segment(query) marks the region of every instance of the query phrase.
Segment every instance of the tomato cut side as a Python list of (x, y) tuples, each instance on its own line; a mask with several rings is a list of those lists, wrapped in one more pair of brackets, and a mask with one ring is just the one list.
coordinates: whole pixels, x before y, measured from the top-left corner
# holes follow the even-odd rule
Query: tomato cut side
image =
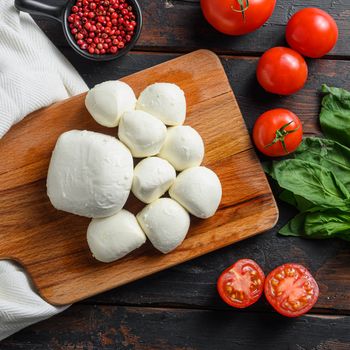
[(249, 306), (256, 302), (260, 297), (263, 291), (264, 281), (265, 277), (263, 272), (259, 265), (254, 261), (250, 259), (241, 259), (225, 270), (220, 276), (217, 283), (217, 288), (222, 300), (232, 307), (240, 308), (244, 308)]
[(311, 309), (318, 299), (319, 291), (317, 283), (309, 271), (302, 265), (290, 263), (282, 265), (270, 272), (266, 278), (264, 289), (266, 298), (276, 311), (285, 316), (290, 317), (296, 317), (304, 314)]

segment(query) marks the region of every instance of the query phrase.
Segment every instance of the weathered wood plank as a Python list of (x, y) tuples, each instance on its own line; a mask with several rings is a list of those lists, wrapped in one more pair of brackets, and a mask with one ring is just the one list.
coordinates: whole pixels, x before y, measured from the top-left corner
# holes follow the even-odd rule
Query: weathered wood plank
[(283, 318), (277, 314), (265, 313), (240, 312), (235, 310), (225, 311), (212, 311), (198, 310), (139, 308), (104, 306), (83, 306), (75, 305), (63, 314), (24, 330), (1, 343), (0, 348), (5, 350), (42, 350), (46, 349), (55, 350), (81, 349), (92, 350), (117, 350), (121, 349), (136, 350), (207, 350), (220, 349), (269, 350), (274, 349), (285, 350), (304, 350), (308, 349), (337, 350), (349, 349), (350, 339), (349, 329), (350, 325), (350, 316), (322, 316), (318, 315), (306, 316), (296, 319)]
[[(160, 0), (156, 1), (144, 0), (139, 0), (143, 11), (144, 23), (142, 34), (135, 49), (140, 50), (186, 52), (200, 48), (208, 48), (219, 53), (240, 54), (259, 54), (271, 47), (285, 45), (284, 35), (286, 23), (293, 13), (304, 7), (317, 7), (325, 10), (331, 14), (337, 22), (340, 34), (337, 47), (329, 54), (336, 57), (350, 56), (350, 47), (347, 40), (350, 35), (350, 5), (348, 1), (321, 0), (310, 0), (306, 3), (301, 0), (290, 0), (278, 1), (274, 13), (267, 23), (259, 30), (246, 36), (234, 37), (223, 35), (214, 30), (204, 19), (199, 4), (199, 0)], [(59, 24), (53, 20), (38, 18), (38, 23), (57, 46), (67, 46)], [(50, 0), (47, 2), (62, 3), (62, 0)]]

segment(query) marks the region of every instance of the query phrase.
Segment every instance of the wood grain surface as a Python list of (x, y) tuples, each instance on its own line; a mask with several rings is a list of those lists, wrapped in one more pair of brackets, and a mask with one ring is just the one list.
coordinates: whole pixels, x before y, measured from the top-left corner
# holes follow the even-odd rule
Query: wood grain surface
[(89, 308), (85, 305), (75, 305), (61, 315), (24, 330), (15, 337), (16, 341), (9, 339), (0, 344), (1, 350), (93, 350), (97, 349), (112, 350), (198, 350), (206, 349), (253, 350), (349, 350), (348, 336), (350, 321), (350, 316), (314, 315), (308, 315), (295, 319), (283, 318), (275, 313), (247, 312), (233, 309), (221, 311), (176, 308), (130, 307), (103, 305)]
[[(348, 350), (350, 346), (350, 336), (348, 330), (350, 326), (350, 255), (349, 244), (339, 240), (314, 241), (290, 237), (281, 237), (276, 232), (297, 212), (277, 199), (280, 215), (277, 225), (269, 231), (126, 285), (98, 295), (78, 303), (62, 314), (30, 327), (0, 343), (0, 350), (83, 350), (212, 350), (217, 349), (242, 350)], [(101, 64), (83, 60), (69, 48), (62, 34), (61, 24), (53, 20), (36, 17), (36, 21), (53, 42), (76, 68), (90, 87), (109, 78), (117, 79), (171, 59), (182, 53), (205, 47), (222, 54), (220, 57), (249, 131), (260, 114), (270, 108), (282, 107), (291, 109), (302, 119), (304, 130), (309, 134), (319, 134), (318, 117), (320, 105), (319, 89), (322, 83), (350, 89), (350, 2), (346, 0), (277, 0), (276, 10), (266, 24), (256, 32), (240, 37), (228, 37), (218, 33), (206, 23), (200, 11), (199, 0), (139, 0), (144, 16), (143, 31), (134, 51), (117, 61)], [(229, 309), (220, 299), (216, 292), (215, 283), (221, 271), (238, 259), (247, 257), (256, 260), (266, 273), (281, 264), (291, 261), (301, 263), (308, 267), (320, 285), (320, 297), (315, 307), (307, 315), (297, 319), (285, 319), (276, 314), (264, 299), (243, 311)], [(284, 38), (285, 26), (288, 19), (296, 10), (310, 6), (316, 6), (330, 13), (337, 22), (339, 30), (339, 40), (334, 50), (324, 59), (308, 60), (309, 78), (304, 89), (294, 95), (282, 98), (265, 92), (260, 88), (255, 78), (255, 70), (258, 58), (265, 50), (275, 45), (286, 45)], [(66, 0), (46, 0), (47, 3), (61, 3)]]
[[(30, 116), (5, 136), (0, 143), (0, 257), (13, 259), (21, 263), (28, 271), (42, 296), (52, 304), (72, 303), (90, 296), (151, 274), (264, 231), (274, 226), (278, 217), (278, 211), (268, 183), (254, 152), (239, 109), (220, 61), (212, 52), (200, 50), (122, 79), (133, 87), (137, 96), (148, 84), (164, 81), (176, 83), (185, 91), (188, 105), (187, 124), (196, 128), (203, 137), (206, 148), (204, 163), (218, 174), (223, 186), (223, 196), (219, 210), (214, 217), (207, 220), (192, 219), (190, 231), (183, 244), (170, 254), (162, 255), (149, 244), (113, 264), (102, 264), (92, 258), (85, 239), (88, 219), (55, 210), (51, 205), (46, 195), (46, 174), (52, 150), (58, 137), (62, 132), (73, 129), (85, 129), (115, 134), (117, 130), (104, 128), (96, 124), (86, 110), (83, 95), (55, 104)], [(137, 214), (142, 204), (132, 197), (128, 201), (126, 208)]]

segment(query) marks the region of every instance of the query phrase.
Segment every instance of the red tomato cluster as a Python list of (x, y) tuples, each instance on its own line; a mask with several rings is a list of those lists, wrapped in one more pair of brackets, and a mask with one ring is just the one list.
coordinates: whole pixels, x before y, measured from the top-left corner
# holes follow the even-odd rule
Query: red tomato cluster
[[(258, 63), (256, 74), (259, 84), (268, 92), (280, 95), (290, 95), (302, 89), (307, 81), (308, 73), (307, 64), (303, 56), (314, 58), (322, 57), (334, 48), (338, 38), (338, 29), (336, 23), (332, 17), (324, 11), (317, 8), (305, 8), (295, 13), (290, 19), (286, 28), (286, 40), (291, 48), (283, 47), (275, 47), (268, 50), (263, 54)], [(263, 25), (271, 15), (277, 0), (201, 0), (201, 6), (204, 16), (211, 25), (222, 33), (233, 35), (241, 35), (254, 31)], [(253, 130), (253, 139), (256, 146), (263, 154), (270, 156), (284, 156), (296, 150), (302, 140), (302, 126), (298, 117), (290, 111), (283, 109), (276, 109), (265, 112), (258, 118)]]
[[(266, 51), (259, 60), (256, 73), (258, 82), (266, 91), (281, 95), (290, 95), (300, 90), (306, 82), (308, 74), (307, 64), (301, 55), (314, 58), (320, 57), (328, 53), (335, 46), (338, 36), (338, 28), (332, 17), (322, 10), (315, 8), (305, 8), (294, 14), (288, 22), (286, 30), (286, 39), (292, 49), (284, 47), (275, 47)], [(284, 156), (296, 150), (302, 140), (302, 127), (299, 118), (293, 113), (287, 110), (276, 109), (263, 113), (256, 121), (253, 131), (253, 139), (256, 146), (263, 154), (270, 156)]]
[(266, 91), (281, 95), (290, 95), (300, 90), (304, 85), (307, 79), (308, 73), (307, 65), (304, 59), (301, 55), (308, 57), (315, 58), (321, 57), (331, 51), (335, 45), (338, 37), (338, 28), (333, 18), (324, 11), (317, 8), (306, 8), (299, 11), (292, 16), (287, 25), (286, 32), (286, 39), (291, 48), (279, 47), (272, 48), (265, 52), (259, 61), (257, 69), (257, 78), (260, 84)]
[[(306, 62), (301, 55), (314, 58), (321, 57), (333, 49), (338, 38), (338, 28), (333, 18), (324, 11), (317, 8), (305, 8), (294, 14), (288, 22), (286, 30), (286, 39), (291, 48), (277, 47), (268, 50), (260, 59), (257, 70), (257, 78), (260, 84), (266, 91), (282, 95), (292, 94), (301, 89), (307, 80), (308, 71)], [(241, 35), (249, 33), (259, 28), (267, 21), (274, 11), (276, 0), (201, 0), (201, 6), (204, 16), (213, 27), (224, 34), (235, 35)]]
[(264, 291), (266, 298), (276, 311), (285, 316), (290, 317), (296, 317), (304, 314), (312, 308), (318, 299), (319, 291), (317, 283), (308, 270), (301, 265), (292, 263), (281, 265), (269, 273), (266, 278), (260, 266), (254, 261), (250, 259), (241, 259), (225, 270), (220, 276), (217, 283), (217, 288), (220, 295), (224, 302), (233, 307), (240, 308), (244, 308), (250, 306), (258, 300)]

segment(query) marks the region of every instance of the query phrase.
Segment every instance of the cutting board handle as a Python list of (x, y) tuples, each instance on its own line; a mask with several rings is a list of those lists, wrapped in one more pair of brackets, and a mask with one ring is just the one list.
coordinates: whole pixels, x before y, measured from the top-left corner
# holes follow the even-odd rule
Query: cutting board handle
[(55, 19), (61, 21), (65, 8), (67, 4), (59, 5), (49, 5), (44, 2), (35, 0), (15, 0), (15, 7), (20, 11), (26, 12), (35, 15), (41, 15)]

